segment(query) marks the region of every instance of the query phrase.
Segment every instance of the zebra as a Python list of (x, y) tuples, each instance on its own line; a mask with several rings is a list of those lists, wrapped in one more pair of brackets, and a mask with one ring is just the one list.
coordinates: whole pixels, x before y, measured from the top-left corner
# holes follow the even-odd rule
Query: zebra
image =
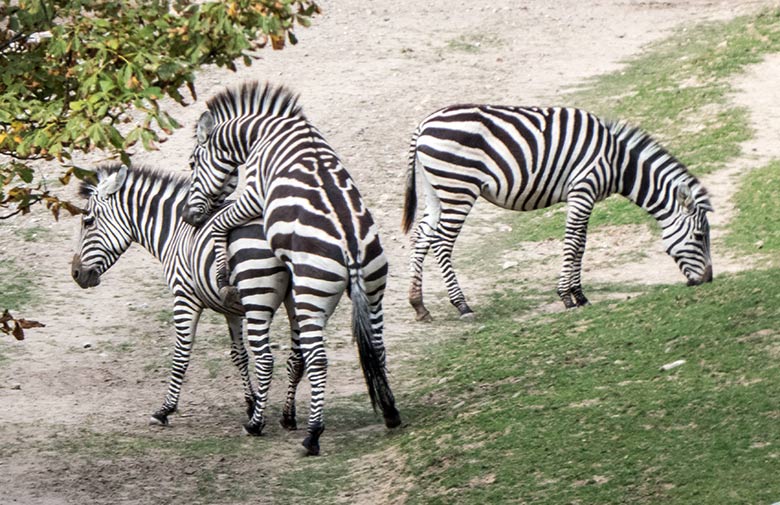
[[(265, 239), (262, 223), (257, 219), (233, 231), (229, 238), (230, 272), (239, 289), (241, 305), (225, 306), (217, 290), (210, 222), (197, 230), (181, 220), (188, 191), (188, 177), (142, 167), (111, 164), (97, 168), (93, 180), (82, 183), (79, 193), (86, 200), (78, 251), (72, 260), (72, 278), (84, 289), (99, 285), (101, 277), (134, 242), (143, 246), (163, 264), (167, 284), (174, 295), (174, 317), (176, 341), (168, 390), (162, 407), (152, 414), (150, 423), (169, 425), (168, 416), (176, 410), (200, 315), (206, 307), (225, 315), (232, 341), (231, 358), (240, 371), (249, 416), (265, 405), (271, 377), (268, 361), (272, 361), (268, 347), (259, 345), (267, 333), (273, 314), (287, 296), (289, 276), (285, 267), (271, 252)], [(291, 318), (292, 347), (287, 366), (289, 383), (281, 425), (295, 430), (295, 391), (302, 377), (302, 358), (297, 323)], [(255, 392), (248, 370), (248, 357), (242, 334), (242, 322), (245, 317), (249, 346), (254, 354), (257, 384)], [(219, 209), (216, 216), (225, 212), (230, 206)]]
[[(323, 412), (327, 362), (323, 339), (323, 329), (345, 289), (352, 300), (352, 328), (372, 405), (380, 407), (387, 427), (397, 427), (402, 422), (386, 374), (382, 304), (388, 267), (376, 225), (353, 180), (322, 134), (307, 120), (298, 104), (298, 97), (284, 87), (248, 82), (239, 87), (226, 89), (209, 100), (196, 128), (197, 143), (191, 155), (192, 181), (188, 198), (189, 212), (184, 218), (193, 225), (203, 224), (227, 190), (224, 184), (236, 175), (239, 165), (246, 166), (246, 187), (233, 206), (212, 221), (218, 269), (223, 272), (225, 237), (228, 231), (251, 219), (262, 216), (271, 250), (291, 271), (292, 311), (301, 331), (300, 340), (307, 375), (311, 384), (311, 396), (308, 432), (303, 444), (310, 455), (320, 454), (319, 440), (324, 428)], [(227, 287), (223, 273), (219, 276), (223, 287)]]
[(479, 195), (499, 207), (520, 211), (541, 209), (566, 200), (568, 206), (564, 243), (563, 265), (556, 291), (567, 309), (588, 304), (581, 285), (581, 267), (586, 241), (587, 224), (595, 203), (614, 193), (619, 193), (644, 209), (660, 223), (665, 250), (674, 259), (691, 286), (712, 281), (712, 269), (707, 212), (712, 211), (706, 190), (687, 168), (645, 132), (620, 121), (604, 121), (593, 114), (577, 108), (477, 105), (452, 105), (434, 112), (422, 121), (413, 134), (410, 148), (402, 227), (407, 234), (415, 221), (417, 202), (415, 174), (419, 163), (426, 202), (424, 214), (412, 235), (411, 276), (409, 299), (418, 320), (430, 320), (431, 316), (423, 303), (423, 260), (431, 247), (444, 279), (450, 301), (458, 310), (463, 320), (475, 317), (459, 286), (451, 261), (453, 246), (467, 216)]

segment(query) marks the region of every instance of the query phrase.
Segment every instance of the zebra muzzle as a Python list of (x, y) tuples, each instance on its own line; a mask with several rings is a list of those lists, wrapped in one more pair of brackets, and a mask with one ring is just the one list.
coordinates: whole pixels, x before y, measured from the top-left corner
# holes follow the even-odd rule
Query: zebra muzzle
[(86, 266), (82, 264), (80, 256), (76, 253), (72, 260), (71, 273), (74, 280), (80, 287), (85, 289), (87, 288), (94, 287), (100, 284), (100, 274), (97, 267), (93, 266)]

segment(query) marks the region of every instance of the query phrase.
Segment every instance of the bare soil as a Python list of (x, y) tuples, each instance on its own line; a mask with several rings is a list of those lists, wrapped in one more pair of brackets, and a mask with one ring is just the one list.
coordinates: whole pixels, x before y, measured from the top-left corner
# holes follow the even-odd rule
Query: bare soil
[[(0, 362), (0, 504), (148, 504), (187, 500), (193, 503), (273, 503), (280, 476), (299, 462), (302, 433), (288, 433), (271, 423), (263, 439), (240, 439), (243, 405), (239, 378), (229, 362), (227, 329), (219, 316), (205, 315), (179, 410), (168, 429), (149, 427), (146, 420), (164, 399), (173, 337), (169, 297), (158, 262), (137, 246), (124, 255), (96, 289), (82, 291), (70, 278), (69, 265), (79, 224), (78, 218), (64, 218), (55, 224), (42, 209), (0, 225), (0, 259), (14, 259), (19, 268), (32, 273), (39, 296), (22, 314), (46, 323), (45, 329), (30, 330), (24, 342), (3, 343), (0, 353), (9, 359)], [(138, 153), (134, 161), (184, 172), (193, 140), (192, 128), (207, 98), (222, 88), (248, 78), (285, 84), (300, 92), (305, 111), (335, 147), (355, 177), (380, 226), (392, 267), (385, 308), (390, 365), (397, 392), (410, 380), (401, 369), (436, 332), (436, 324), (417, 324), (406, 300), (408, 239), (399, 232), (408, 139), (418, 121), (438, 107), (463, 102), (558, 105), (561, 93), (591, 76), (618, 69), (623, 60), (679, 26), (756, 11), (772, 2), (687, 0), (655, 1), (600, 0), (595, 2), (498, 0), (494, 2), (386, 0), (327, 0), (313, 27), (299, 31), (300, 44), (280, 52), (265, 51), (254, 65), (234, 73), (209, 68), (197, 76), (198, 102), (174, 112), (186, 127), (174, 133), (158, 152)], [(731, 168), (704, 178), (717, 211), (713, 218), (715, 238), (734, 214), (729, 201), (741, 173), (779, 155), (777, 141), (762, 132), (776, 132), (778, 117), (778, 62), (776, 57), (742, 76), (736, 101), (752, 110), (759, 135), (745, 147), (745, 155)], [(637, 227), (603, 230), (590, 236), (584, 278), (587, 282), (674, 283), (684, 279), (650, 231)], [(461, 281), (475, 310), (500, 276), (510, 276), (550, 291), (550, 303), (538, 310), (563, 310), (553, 291), (559, 267), (561, 242), (550, 241), (506, 251), (496, 268), (483, 272), (460, 271)], [(328, 405), (336, 405), (365, 390), (348, 330), (348, 304), (343, 302), (329, 326)], [(377, 488), (363, 472), (355, 476), (367, 482), (364, 493), (341, 499), (361, 503), (402, 503), (404, 484), (398, 477), (397, 454), (379, 455), (370, 467), (393, 476)], [(181, 447), (233, 435), (239, 451), (255, 451), (255, 460), (215, 452), (194, 469), (182, 452), (165, 451), (166, 443)], [(476, 206), (458, 243), (480, 244), (501, 211), (483, 202)], [(424, 291), (438, 321), (455, 321), (438, 273), (429, 260)], [(287, 335), (281, 316), (275, 327), (277, 374), (272, 391), (271, 417), (278, 416), (283, 396)], [(233, 474), (254, 471), (258, 486), (247, 496), (230, 487)], [(716, 274), (751, 266), (715, 250)], [(116, 452), (81, 449), (102, 436), (116, 442)], [(323, 436), (323, 459), (335, 450), (328, 435), (340, 429), (334, 421)], [(158, 449), (135, 452), (125, 444), (130, 439), (142, 439)], [(200, 491), (204, 474), (213, 477), (218, 494), (203, 495)], [(302, 385), (298, 424), (305, 425), (307, 384)], [(362, 429), (380, 436), (384, 429), (378, 419)], [(55, 181), (59, 166), (44, 167)], [(73, 198), (75, 186), (60, 190)], [(518, 264), (502, 271), (504, 261)]]

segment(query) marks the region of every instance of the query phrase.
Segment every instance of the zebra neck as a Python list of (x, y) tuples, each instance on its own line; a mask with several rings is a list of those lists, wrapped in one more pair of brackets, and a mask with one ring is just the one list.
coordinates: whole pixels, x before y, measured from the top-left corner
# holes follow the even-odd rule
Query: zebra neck
[(175, 254), (175, 244), (181, 234), (180, 230), (186, 225), (182, 218), (186, 202), (186, 191), (179, 191), (173, 195), (166, 191), (161, 191), (159, 197), (153, 197), (144, 202), (131, 197), (128, 207), (128, 212), (130, 216), (133, 229), (133, 240), (143, 247), (159, 260), (163, 262), (168, 258)]
[(618, 148), (618, 164), (621, 174), (618, 192), (645, 210), (662, 224), (671, 217), (674, 210), (675, 195), (674, 190), (680, 181), (691, 177), (686, 168), (679, 162), (663, 150), (654, 147), (649, 149), (631, 151)]
[(267, 140), (284, 138), (286, 133), (292, 125), (304, 118), (296, 116), (288, 117), (268, 116), (259, 116), (240, 117), (226, 122), (219, 126), (215, 136), (221, 139), (223, 149), (233, 153), (234, 158), (232, 161), (238, 165), (244, 164), (252, 151), (258, 147), (265, 144)]

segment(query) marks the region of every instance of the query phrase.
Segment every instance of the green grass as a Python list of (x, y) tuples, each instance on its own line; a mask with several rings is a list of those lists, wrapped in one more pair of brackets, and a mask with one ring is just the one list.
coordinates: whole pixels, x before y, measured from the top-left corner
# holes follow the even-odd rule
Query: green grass
[(46, 241), (50, 239), (52, 235), (51, 229), (40, 226), (30, 226), (32, 227), (19, 228), (14, 231), (15, 235), (26, 242), (35, 242)]
[(780, 198), (780, 161), (775, 161), (766, 166), (752, 171), (743, 178), (740, 188), (734, 199), (738, 213), (731, 224), (729, 233), (725, 241), (727, 245), (748, 253), (763, 252), (775, 252), (780, 250)]
[(2, 298), (0, 302), (0, 311), (6, 309), (13, 310), (17, 310), (34, 302), (37, 296), (30, 276), (24, 269), (19, 267), (15, 261), (11, 260), (0, 259), (0, 293), (2, 293)]
[(486, 48), (499, 46), (503, 44), (503, 40), (493, 34), (479, 33), (472, 33), (470, 34), (464, 34), (447, 41), (447, 48), (454, 51), (470, 53), (480, 53)]
[[(400, 453), (403, 458), (401, 474), (381, 476), (407, 482), (408, 503), (540, 503), (582, 503), (769, 504), (780, 500), (775, 478), (780, 472), (780, 432), (776, 429), (780, 412), (780, 270), (776, 269), (719, 277), (713, 284), (694, 288), (681, 286), (651, 288), (648, 294), (617, 303), (602, 303), (583, 309), (544, 316), (518, 326), (511, 319), (528, 307), (523, 295), (507, 292), (495, 294), (479, 325), (461, 326), (461, 336), (423, 350), (417, 366), (420, 388), (401, 396), (402, 411), (409, 426), (389, 437), (351, 435), (340, 441), (326, 463), (306, 460), (290, 480), (331, 481), (332, 485), (319, 490), (322, 503), (336, 502), (335, 494), (349, 492), (356, 462), (370, 460), (371, 455)], [(687, 363), (670, 371), (660, 371), (661, 365), (682, 359)]]

